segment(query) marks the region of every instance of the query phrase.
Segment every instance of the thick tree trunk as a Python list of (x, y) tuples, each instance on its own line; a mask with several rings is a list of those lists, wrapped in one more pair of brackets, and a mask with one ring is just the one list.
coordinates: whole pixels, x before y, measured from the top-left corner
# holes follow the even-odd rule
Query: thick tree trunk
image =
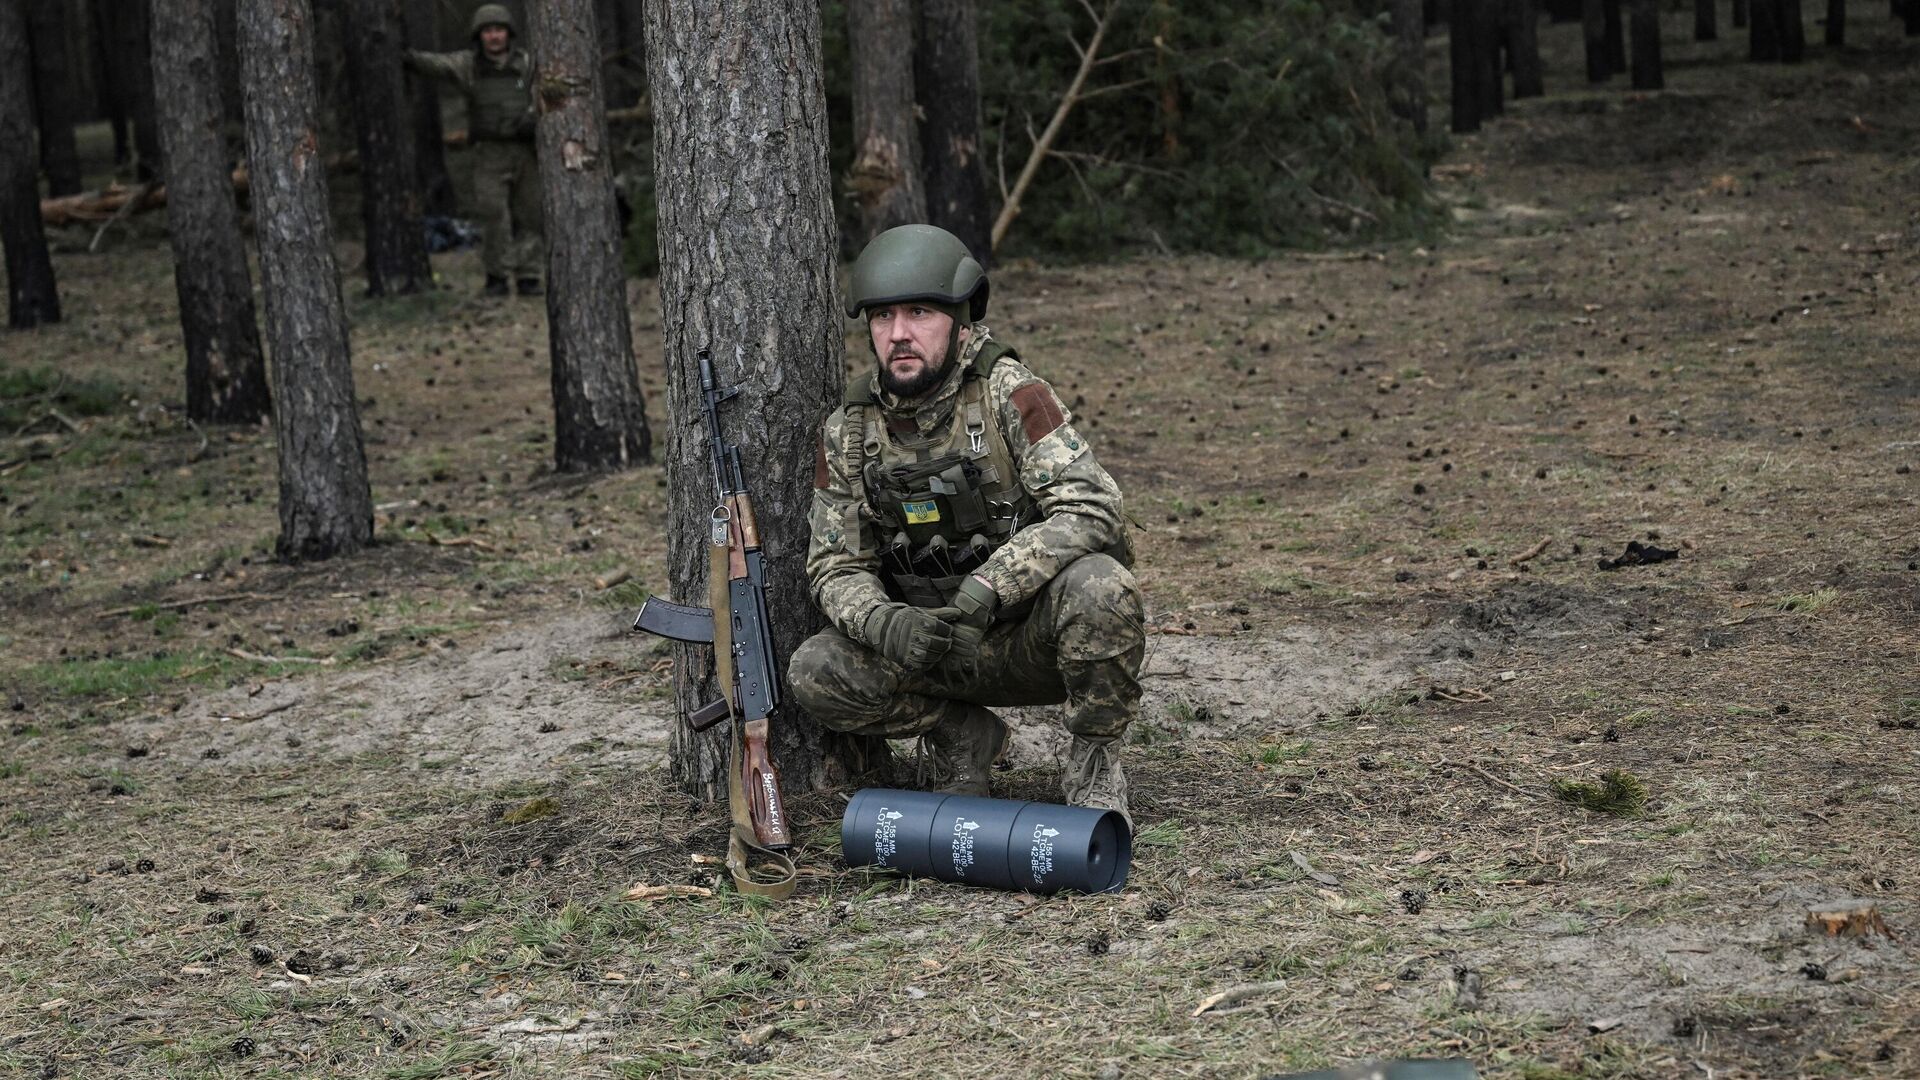
[(1544, 96), (1544, 79), (1537, 32), (1538, 16), (1535, 0), (1509, 0), (1508, 46), (1512, 69), (1514, 99)]
[(977, 0), (919, 0), (920, 18), (914, 57), (915, 99), (922, 113), (919, 132), (928, 222), (958, 236), (983, 267), (991, 267), (993, 215), (989, 203), (981, 124), (980, 82), (977, 36)]
[(650, 460), (651, 440), (633, 354), (605, 109), (598, 82), (601, 69), (591, 0), (533, 0), (530, 17), (534, 61), (537, 72), (538, 154), (548, 257), (547, 305), (555, 418), (555, 467), (562, 472), (617, 470)]
[(1780, 40), (1780, 60), (1785, 63), (1799, 63), (1805, 58), (1806, 42), (1803, 11), (1801, 0), (1775, 0), (1775, 8), (1779, 22)]
[[(417, 189), (424, 214), (445, 216), (453, 214), (456, 210), (452, 181), (447, 167), (440, 100), (435, 83), (421, 75), (409, 73), (406, 77)], [(438, 51), (438, 30), (433, 5), (402, 1), (405, 47), (426, 51)]]
[(1845, 43), (1846, 13), (1845, 0), (1827, 0), (1824, 33), (1824, 42), (1828, 47), (1836, 49), (1844, 47)]
[(1658, 90), (1664, 87), (1664, 79), (1661, 46), (1661, 30), (1658, 0), (1633, 0), (1631, 17), (1632, 51), (1631, 84), (1635, 90)]
[(1471, 0), (1475, 32), (1475, 46), (1478, 78), (1479, 110), (1484, 119), (1503, 115), (1505, 102), (1505, 85), (1502, 46), (1504, 25), (1503, 10), (1504, 0)]
[(1425, 135), (1428, 125), (1428, 108), (1425, 63), (1425, 20), (1423, 0), (1393, 0), (1391, 11), (1395, 48), (1391, 92), (1396, 112), (1411, 123), (1416, 133)]
[(1694, 0), (1695, 21), (1694, 26), (1694, 36), (1696, 41), (1711, 41), (1717, 39), (1717, 13), (1716, 0)]
[(368, 296), (411, 294), (431, 286), (431, 270), (425, 245), (413, 135), (407, 123), (412, 107), (402, 66), (403, 36), (396, 0), (348, 0), (345, 12), (353, 31), (344, 35), (346, 70), (352, 99), (360, 168), (362, 214), (365, 232), (365, 267)]
[(26, 13), (32, 64), (33, 99), (40, 135), (40, 163), (47, 176), (50, 196), (77, 194), (83, 187), (74, 133), (74, 105), (77, 100), (75, 74), (69, 47), (66, 7), (62, 0), (27, 0)]
[(921, 181), (920, 152), (916, 129), (913, 59), (914, 15), (912, 0), (847, 0), (846, 7), (852, 51), (853, 158), (847, 182), (860, 210), (860, 227), (850, 246), (857, 249), (888, 228), (926, 222), (927, 204)]
[(26, 23), (20, 5), (12, 0), (0, 0), (0, 246), (4, 247), (8, 292), (9, 326), (20, 330), (60, 320), (60, 307), (39, 208), (39, 188), (33, 150), (33, 120), (31, 112), (31, 69)]
[(1448, 26), (1449, 42), (1450, 118), (1450, 130), (1457, 135), (1479, 130), (1482, 120), (1480, 104), (1479, 64), (1474, 9), (1479, 0), (1452, 0)]
[(256, 423), (266, 415), (270, 405), (265, 363), (256, 324), (250, 275), (238, 219), (222, 129), (223, 109), (218, 84), (213, 5), (218, 0), (166, 0), (153, 8), (152, 58), (160, 132), (169, 168), (167, 187), (169, 232), (185, 347), (188, 416), (196, 421), (220, 423)]
[(1605, 37), (1604, 0), (1583, 0), (1583, 36), (1587, 77), (1590, 83), (1604, 83), (1613, 74), (1607, 50)]
[(1781, 0), (1751, 0), (1750, 39), (1750, 59), (1757, 62), (1772, 62), (1781, 59), (1781, 40), (1779, 20)]
[(307, 0), (248, 0), (240, 5), (238, 31), (243, 77), (251, 195), (274, 370), (273, 408), (278, 448), (280, 532), (276, 552), (286, 560), (321, 559), (361, 549), (372, 540), (372, 512), (361, 428), (354, 393), (347, 328), (333, 253), (324, 162), (319, 149), (313, 77), (312, 17)]
[(112, 12), (106, 25), (109, 34), (108, 59), (110, 76), (117, 82), (117, 96), (131, 120), (133, 141), (137, 164), (136, 177), (144, 182), (164, 177), (164, 159), (158, 136), (149, 47), (149, 0), (120, 0), (103, 4), (103, 10)]
[[(804, 574), (813, 465), (821, 419), (842, 399), (844, 384), (842, 329), (835, 288), (836, 243), (827, 152), (828, 127), (821, 73), (821, 27), (816, 6), (771, 0), (648, 0), (647, 41), (656, 130), (662, 313), (668, 372), (669, 577), (680, 600), (706, 604), (708, 518), (715, 500), (696, 367), (697, 351), (710, 348), (717, 377), (740, 394), (721, 408), (727, 434), (740, 448), (764, 551), (775, 657), (782, 663), (820, 624)], [(819, 727), (788, 701), (775, 716), (775, 754), (790, 792), (846, 781), (851, 743)], [(671, 744), (673, 778), (686, 790), (712, 798), (724, 793), (724, 730), (696, 734), (676, 724)], [(715, 698), (709, 649), (681, 649), (675, 679), (679, 704), (691, 708)]]
[(1605, 37), (1610, 72), (1619, 73), (1628, 71), (1628, 60), (1623, 19), (1623, 0), (1603, 0)]

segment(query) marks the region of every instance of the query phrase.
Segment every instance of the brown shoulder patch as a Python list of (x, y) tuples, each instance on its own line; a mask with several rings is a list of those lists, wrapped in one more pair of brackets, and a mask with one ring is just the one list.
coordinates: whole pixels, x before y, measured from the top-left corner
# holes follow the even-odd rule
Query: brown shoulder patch
[(814, 473), (814, 489), (823, 490), (830, 486), (830, 474), (826, 452), (825, 436), (823, 432), (816, 444), (816, 457)]
[(1044, 382), (1034, 381), (1021, 386), (1012, 393), (1010, 399), (1018, 412), (1029, 444), (1036, 443), (1066, 422), (1063, 409), (1049, 387)]

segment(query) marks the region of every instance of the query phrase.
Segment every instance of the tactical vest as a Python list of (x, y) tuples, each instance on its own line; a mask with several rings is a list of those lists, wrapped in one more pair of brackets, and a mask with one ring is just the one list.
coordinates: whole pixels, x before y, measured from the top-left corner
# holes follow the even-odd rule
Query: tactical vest
[(966, 369), (946, 431), (922, 438), (917, 431), (890, 435), (870, 378), (858, 380), (848, 393), (845, 412), (845, 456), (856, 502), (862, 503), (880, 538), (881, 578), (896, 599), (921, 607), (945, 607), (962, 580), (1022, 528), (1041, 519), (1039, 507), (1021, 483), (1016, 463), (987, 399), (990, 369), (1002, 356), (1018, 360), (1015, 350), (989, 339)]
[(510, 52), (506, 64), (496, 65), (476, 51), (473, 64), (473, 81), (469, 103), (469, 125), (472, 139), (483, 141), (512, 141), (531, 140), (532, 133), (529, 121), (530, 92), (527, 83), (528, 62), (525, 54), (518, 50)]

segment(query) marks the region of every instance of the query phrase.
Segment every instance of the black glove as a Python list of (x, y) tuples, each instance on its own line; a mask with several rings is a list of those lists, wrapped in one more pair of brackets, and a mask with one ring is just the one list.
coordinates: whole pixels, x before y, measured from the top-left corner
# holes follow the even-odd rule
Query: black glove
[(912, 672), (925, 672), (946, 655), (953, 644), (954, 628), (933, 611), (899, 603), (888, 603), (880, 606), (867, 616), (863, 628), (863, 635), (881, 655)]

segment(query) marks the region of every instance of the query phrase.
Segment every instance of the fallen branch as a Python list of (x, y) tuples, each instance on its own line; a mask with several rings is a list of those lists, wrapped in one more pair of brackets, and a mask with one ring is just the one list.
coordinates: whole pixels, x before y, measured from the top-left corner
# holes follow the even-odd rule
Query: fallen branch
[(1510, 566), (1516, 567), (1533, 560), (1543, 554), (1552, 541), (1552, 536), (1542, 538), (1532, 546), (1508, 560)]
[(1542, 793), (1528, 791), (1501, 779), (1472, 764), (1465, 764), (1464, 767), (1488, 782), (1519, 795), (1537, 799), (1549, 799), (1550, 797)]
[(291, 708), (299, 703), (299, 698), (250, 714), (224, 715), (216, 716), (215, 719), (226, 722), (245, 723), (251, 723)]
[(1190, 1015), (1197, 1018), (1209, 1012), (1221, 1012), (1255, 997), (1276, 992), (1287, 987), (1286, 980), (1273, 980), (1265, 982), (1235, 986), (1215, 993), (1203, 999)]
[(280, 598), (274, 595), (251, 592), (242, 592), (158, 603), (136, 605), (112, 609), (101, 613), (97, 617), (102, 619), (130, 614), (137, 611), (148, 610), (167, 610), (245, 600), (271, 600)]
[(443, 539), (430, 532), (424, 532), (428, 542), (434, 546), (457, 547), (470, 547), (484, 551), (494, 551), (494, 547), (482, 539), (470, 536), (462, 536)]
[(628, 889), (623, 895), (622, 900), (638, 902), (683, 898), (703, 898), (712, 896), (712, 890), (706, 887), (687, 885), (654, 885), (636, 884)]
[(102, 239), (109, 228), (133, 212), (136, 207), (159, 186), (157, 182), (150, 180), (141, 185), (134, 192), (96, 231), (86, 250), (90, 253), (96, 253)]
[(993, 225), (990, 236), (990, 249), (997, 250), (1005, 234), (1021, 211), (1020, 202), (1031, 183), (1041, 163), (1049, 153), (1073, 107), (1083, 98), (1082, 90), (1090, 73), (1097, 64), (1098, 56), (1113, 10), (1113, 1), (1109, 1), (1101, 12), (1095, 13), (1090, 3), (1082, 0), (1082, 5), (1095, 19), (1094, 33), (1087, 46), (1080, 50), (1081, 63), (1049, 122), (1036, 141)]
[(324, 666), (332, 666), (337, 661), (332, 657), (317, 658), (311, 657), (279, 657), (253, 653), (237, 648), (231, 648), (224, 650), (227, 654), (243, 660), (265, 664), (308, 664)]

